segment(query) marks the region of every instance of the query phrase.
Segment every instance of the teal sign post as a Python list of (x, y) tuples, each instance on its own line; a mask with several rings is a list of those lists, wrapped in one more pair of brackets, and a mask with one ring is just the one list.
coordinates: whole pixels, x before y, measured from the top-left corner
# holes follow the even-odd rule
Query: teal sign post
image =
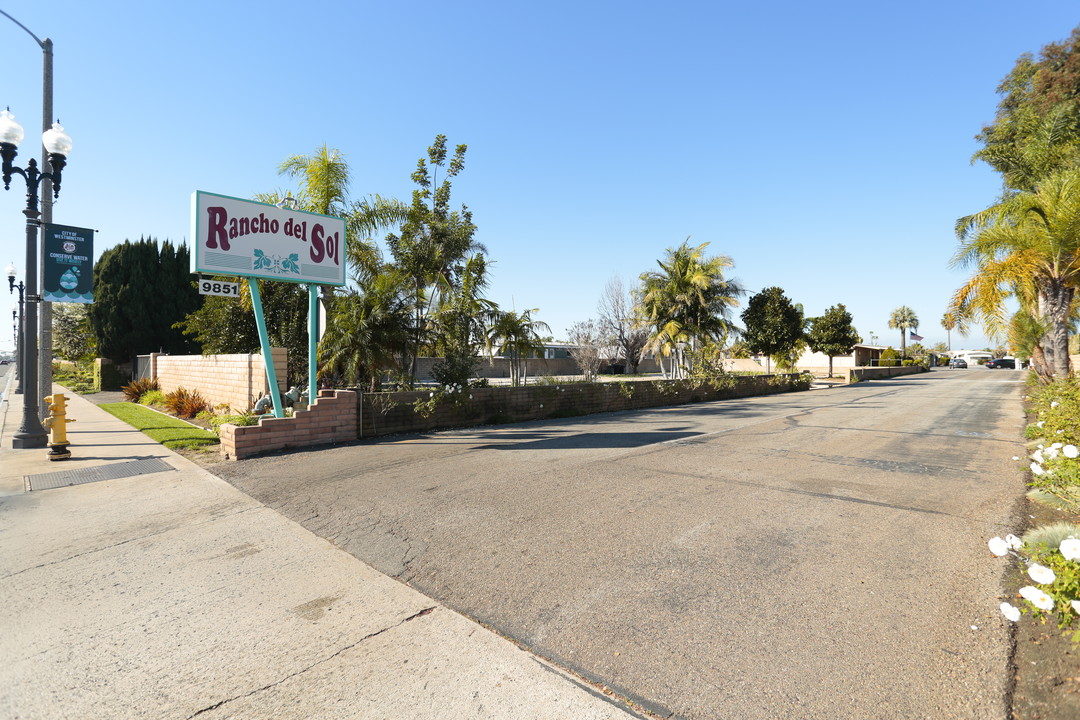
[(92, 285), (93, 277), (93, 230), (54, 224), (44, 224), (43, 253), (43, 286), (42, 299), (47, 302), (93, 303)]

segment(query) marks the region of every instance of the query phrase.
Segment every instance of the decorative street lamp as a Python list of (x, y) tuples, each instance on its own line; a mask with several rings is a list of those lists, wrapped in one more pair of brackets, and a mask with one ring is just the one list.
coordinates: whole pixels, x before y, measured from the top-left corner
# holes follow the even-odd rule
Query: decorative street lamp
[(23, 341), (20, 337), (22, 326), (24, 295), (25, 286), (23, 282), (15, 283), (16, 269), (12, 263), (6, 268), (9, 285), (9, 294), (17, 288), (19, 292), (19, 300), (17, 306), (13, 306), (13, 319), (15, 330), (15, 336), (16, 350), (15, 354), (16, 370), (18, 385), (16, 389), (16, 394), (22, 394), (23, 370), (22, 359)]
[(42, 142), (48, 155), (49, 171), (38, 170), (36, 159), (29, 158), (25, 169), (13, 165), (18, 145), (24, 137), (24, 130), (14, 119), (9, 110), (2, 110), (0, 114), (0, 157), (2, 161), (2, 177), (5, 191), (9, 189), (12, 175), (22, 175), (27, 187), (26, 206), (23, 212), (26, 218), (26, 290), (24, 316), (24, 332), (20, 378), (23, 377), (23, 418), (19, 429), (13, 437), (12, 447), (17, 449), (46, 447), (47, 434), (39, 419), (38, 406), (38, 350), (37, 343), (38, 305), (42, 298), (37, 293), (37, 238), (40, 218), (38, 189), (43, 180), (51, 180), (54, 198), (59, 196), (61, 174), (72, 146), (71, 140), (57, 122), (42, 134)]

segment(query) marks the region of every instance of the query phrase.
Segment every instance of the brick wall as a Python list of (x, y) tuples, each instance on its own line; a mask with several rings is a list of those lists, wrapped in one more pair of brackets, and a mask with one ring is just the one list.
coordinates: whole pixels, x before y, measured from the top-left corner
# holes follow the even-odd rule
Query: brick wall
[(222, 425), (220, 429), (221, 451), (224, 458), (234, 460), (243, 459), (257, 454), (290, 447), (300, 447), (351, 441), (356, 440), (358, 400), (356, 392), (344, 390), (321, 390), (315, 403), (304, 409), (296, 411), (292, 417), (283, 418), (263, 417), (258, 425), (248, 426)]
[[(188, 390), (196, 390), (214, 407), (225, 403), (238, 412), (252, 409), (253, 399), (261, 398), (270, 390), (261, 353), (247, 354), (174, 356), (154, 353), (150, 357), (151, 376), (157, 378), (160, 389), (167, 394), (181, 386)], [(272, 348), (272, 358), (277, 377), (278, 387), (283, 393), (286, 389), (287, 350), (283, 348)]]
[(798, 383), (799, 375), (735, 376), (730, 387), (714, 387), (689, 381), (650, 381), (634, 380), (606, 383), (577, 383), (509, 388), (504, 387), (468, 389), (453, 399), (443, 398), (427, 417), (414, 409), (414, 402), (431, 400), (431, 391), (418, 391), (364, 394), (359, 396), (360, 438), (397, 433), (422, 432), (444, 428), (461, 427), (583, 415), (606, 412), (657, 407), (785, 392), (806, 388)]

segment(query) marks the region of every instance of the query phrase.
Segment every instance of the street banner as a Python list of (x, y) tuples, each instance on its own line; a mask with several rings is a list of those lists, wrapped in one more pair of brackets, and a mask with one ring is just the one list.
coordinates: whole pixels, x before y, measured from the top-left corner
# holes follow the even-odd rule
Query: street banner
[(191, 199), (192, 272), (208, 274), (259, 278), (299, 283), (341, 286), (345, 284), (345, 219), (280, 207), (196, 190)]
[(43, 255), (43, 300), (47, 302), (93, 303), (93, 238), (94, 230), (55, 224), (44, 224)]

